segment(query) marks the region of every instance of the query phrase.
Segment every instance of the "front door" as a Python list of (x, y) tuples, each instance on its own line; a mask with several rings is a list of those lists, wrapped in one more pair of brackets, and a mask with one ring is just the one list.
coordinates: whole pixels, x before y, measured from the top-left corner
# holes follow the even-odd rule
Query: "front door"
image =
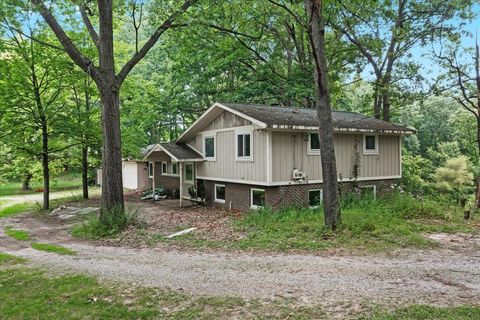
[(193, 162), (186, 162), (184, 167), (183, 182), (183, 193), (184, 197), (188, 198), (192, 198), (192, 191), (195, 184), (195, 166)]

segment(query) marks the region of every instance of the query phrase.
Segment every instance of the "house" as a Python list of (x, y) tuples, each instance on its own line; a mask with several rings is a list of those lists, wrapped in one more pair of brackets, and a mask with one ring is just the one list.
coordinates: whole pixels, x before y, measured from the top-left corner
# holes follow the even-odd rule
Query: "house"
[[(204, 187), (206, 202), (232, 209), (247, 210), (264, 206), (276, 208), (288, 205), (318, 205), (322, 198), (322, 177), (318, 133), (318, 121), (316, 110), (312, 109), (226, 103), (216, 103), (206, 111), (174, 142), (157, 144), (150, 147), (143, 160), (148, 162), (148, 175), (152, 186), (161, 185), (179, 190), (180, 199), (190, 199), (193, 188)], [(361, 187), (375, 193), (389, 187), (402, 176), (401, 150), (402, 136), (415, 133), (410, 129), (357, 113), (333, 111), (333, 120), (338, 179), (347, 188), (354, 180)]]
[[(152, 185), (148, 178), (147, 171), (148, 173), (148, 163), (143, 161), (134, 160), (128, 159), (122, 159), (122, 181), (124, 189), (135, 190), (143, 190)], [(101, 186), (102, 184), (102, 169), (98, 168), (96, 171), (96, 185)]]

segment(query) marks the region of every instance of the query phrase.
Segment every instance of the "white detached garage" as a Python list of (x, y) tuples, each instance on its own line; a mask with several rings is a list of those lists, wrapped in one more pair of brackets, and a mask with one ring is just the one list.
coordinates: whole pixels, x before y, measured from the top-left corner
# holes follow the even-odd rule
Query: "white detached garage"
[[(148, 188), (148, 163), (140, 161), (132, 160), (122, 160), (122, 175), (123, 187), (126, 189), (135, 190), (139, 189), (142, 190)], [(97, 169), (97, 185), (102, 185), (102, 169)]]

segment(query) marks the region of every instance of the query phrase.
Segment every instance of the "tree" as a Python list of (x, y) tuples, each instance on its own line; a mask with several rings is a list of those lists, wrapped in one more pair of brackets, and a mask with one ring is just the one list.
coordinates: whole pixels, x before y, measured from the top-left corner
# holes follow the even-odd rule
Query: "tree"
[(459, 156), (459, 157), (448, 159), (443, 167), (437, 168), (435, 172), (435, 179), (438, 189), (445, 192), (451, 192), (455, 195), (456, 200), (460, 202), (466, 198), (468, 188), (472, 185), (473, 176), (469, 169), (469, 162), (467, 156)]
[[(56, 123), (64, 121), (65, 111), (65, 97), (64, 93), (65, 85), (68, 81), (67, 76), (72, 66), (64, 58), (62, 52), (41, 46), (34, 38), (42, 41), (49, 38), (41, 28), (28, 30), (28, 39), (13, 26), (6, 23), (10, 39), (7, 43), (8, 50), (4, 51), (7, 58), (2, 61), (2, 67), (5, 77), (1, 86), (0, 95), (2, 102), (2, 116), (0, 124), (2, 135), (10, 146), (30, 158), (39, 158), (42, 164), (43, 178), (43, 209), (49, 209), (50, 175), (50, 164), (52, 155), (69, 147), (68, 143), (61, 130), (57, 130)], [(31, 172), (25, 171), (24, 181), (26, 188), (31, 177)]]
[[(446, 74), (439, 77), (437, 85), (437, 90), (446, 94), (451, 97), (470, 114), (476, 125), (477, 165), (480, 158), (480, 51), (478, 43), (476, 43), (472, 61), (471, 63), (462, 62), (460, 50), (457, 43), (453, 42), (450, 46), (446, 48), (446, 52), (443, 52), (443, 46), (439, 52), (434, 52), (435, 56), (441, 65), (446, 70)], [(478, 172), (476, 177), (477, 181), (476, 200), (476, 209), (480, 208), (480, 172)]]
[[(120, 117), (120, 89), (125, 79), (130, 72), (145, 56), (165, 32), (175, 26), (174, 22), (190, 7), (194, 4), (197, 0), (187, 0), (177, 9), (172, 12), (156, 29), (140, 49), (137, 42), (135, 53), (123, 66), (117, 74), (115, 64), (114, 39), (114, 9), (112, 0), (97, 0), (98, 20), (98, 33), (88, 15), (94, 10), (89, 7), (90, 1), (80, 1), (78, 7), (81, 17), (90, 36), (98, 51), (98, 67), (91, 58), (84, 55), (78, 48), (42, 0), (32, 0), (39, 13), (50, 27), (60, 42), (63, 48), (70, 58), (85, 72), (92, 78), (98, 88), (102, 109), (102, 156), (103, 160), (102, 169), (102, 210), (100, 218), (103, 223), (108, 224), (106, 217), (107, 212), (113, 212), (120, 222), (125, 219), (122, 177), (122, 155)], [(134, 18), (135, 31), (139, 26)], [(135, 18), (135, 12), (131, 15)], [(134, 39), (138, 41), (138, 36)]]
[(315, 103), (319, 121), (319, 135), (321, 155), (322, 174), (324, 195), (323, 196), (323, 202), (326, 226), (335, 231), (340, 222), (340, 208), (334, 142), (332, 116), (330, 101), (330, 96), (327, 77), (328, 71), (328, 67), (325, 52), (325, 26), (323, 17), (324, 9), (322, 0), (305, 0), (305, 8), (307, 13), (308, 25), (308, 32), (310, 43), (310, 48), (314, 63)]
[(426, 1), (422, 0), (354, 1), (337, 0), (340, 11), (329, 20), (329, 24), (344, 35), (346, 39), (355, 45), (373, 71), (374, 78), (373, 83), (374, 88), (373, 99), (373, 115), (386, 121), (390, 121), (393, 89), (394, 85), (406, 80), (419, 80), (418, 64), (411, 59), (410, 50), (419, 45), (423, 46), (430, 41), (435, 41), (440, 35), (449, 34), (453, 37), (457, 35), (458, 25), (454, 21), (469, 15), (472, 1), (457, 0), (453, 1), (435, 0)]
[(98, 131), (98, 127), (94, 124), (99, 122), (98, 111), (95, 107), (94, 90), (91, 85), (91, 78), (83, 74), (80, 74), (76, 77), (81, 80), (72, 83), (71, 86), (72, 98), (75, 107), (73, 109), (71, 118), (73, 122), (67, 124), (71, 127), (72, 138), (80, 144), (81, 148), (82, 194), (84, 199), (89, 199), (88, 188), (89, 156), (91, 147), (96, 147), (99, 143), (100, 132)]

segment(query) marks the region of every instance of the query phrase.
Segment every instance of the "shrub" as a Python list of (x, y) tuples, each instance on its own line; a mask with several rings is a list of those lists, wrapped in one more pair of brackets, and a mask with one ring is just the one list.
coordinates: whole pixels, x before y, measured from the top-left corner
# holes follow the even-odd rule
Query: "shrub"
[(98, 239), (107, 237), (111, 237), (116, 235), (126, 228), (131, 226), (137, 228), (143, 228), (147, 225), (141, 218), (142, 210), (138, 207), (131, 206), (125, 209), (125, 214), (119, 214), (117, 209), (103, 212), (101, 218), (96, 215), (91, 215), (79, 224), (74, 226), (71, 231), (72, 235), (79, 238), (90, 239)]

